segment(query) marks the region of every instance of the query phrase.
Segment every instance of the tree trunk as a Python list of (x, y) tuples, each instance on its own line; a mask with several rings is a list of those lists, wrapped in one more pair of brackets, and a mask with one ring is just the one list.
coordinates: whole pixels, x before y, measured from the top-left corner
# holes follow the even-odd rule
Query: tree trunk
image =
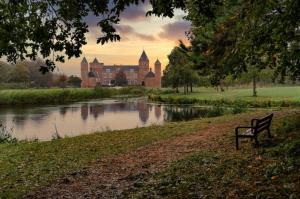
[(179, 93), (179, 90), (177, 86), (176, 89), (176, 93)]
[(192, 94), (193, 90), (193, 84), (191, 82), (190, 87), (190, 91)]
[(256, 97), (257, 96), (256, 85), (256, 78), (254, 75), (253, 80), (253, 97)]

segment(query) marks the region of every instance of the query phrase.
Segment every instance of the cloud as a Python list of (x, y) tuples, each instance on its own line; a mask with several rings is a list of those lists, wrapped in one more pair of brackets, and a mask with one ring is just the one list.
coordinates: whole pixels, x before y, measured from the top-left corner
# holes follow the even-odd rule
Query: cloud
[(136, 37), (142, 40), (149, 41), (155, 41), (156, 39), (153, 35), (149, 35), (143, 34), (136, 32), (135, 31), (131, 26), (127, 25), (117, 25), (116, 27), (117, 33), (118, 31), (122, 39), (123, 37), (127, 38), (131, 36)]
[(124, 12), (122, 13), (121, 14), (121, 20), (137, 21), (141, 21), (146, 19), (146, 8), (145, 4), (141, 4), (137, 5), (132, 5), (126, 8)]
[(164, 39), (176, 41), (180, 39), (182, 40), (186, 40), (187, 42), (187, 36), (186, 38), (185, 32), (190, 30), (191, 26), (191, 23), (187, 21), (178, 21), (176, 22), (170, 23), (163, 26), (162, 29), (163, 29), (162, 32), (159, 33), (159, 37)]

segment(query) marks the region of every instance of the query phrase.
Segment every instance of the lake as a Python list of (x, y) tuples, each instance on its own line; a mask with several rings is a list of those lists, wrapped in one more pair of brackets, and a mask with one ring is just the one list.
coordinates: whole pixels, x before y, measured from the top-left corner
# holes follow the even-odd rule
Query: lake
[(109, 99), (105, 100), (82, 102), (60, 105), (29, 106), (21, 107), (0, 107), (0, 121), (5, 125), (7, 130), (15, 137), (19, 140), (31, 139), (46, 140), (50, 140), (59, 135), (60, 137), (73, 136), (92, 133), (98, 131), (129, 129), (148, 126), (153, 124), (160, 125), (167, 121), (176, 121), (187, 120), (199, 117), (205, 117), (208, 111), (207, 108), (181, 107), (148, 103), (145, 99), (136, 99), (122, 100)]

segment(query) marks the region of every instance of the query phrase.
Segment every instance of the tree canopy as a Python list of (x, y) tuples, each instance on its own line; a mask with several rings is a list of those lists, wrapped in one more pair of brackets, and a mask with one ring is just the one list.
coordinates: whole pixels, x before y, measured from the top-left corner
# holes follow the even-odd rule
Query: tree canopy
[[(300, 74), (300, 2), (295, 0), (193, 0), (149, 0), (150, 8), (146, 14), (173, 18), (175, 9), (183, 9), (187, 14), (186, 19), (192, 21), (192, 29), (189, 35), (193, 51), (192, 61), (200, 68), (207, 68), (215, 73), (216, 81), (225, 77), (228, 73), (234, 74), (247, 70), (247, 66), (268, 67), (276, 68), (276, 74), (289, 75), (296, 79)], [(57, 0), (0, 0), (0, 57), (6, 57), (9, 62), (14, 62), (28, 58), (34, 61), (39, 55), (44, 59), (46, 64), (41, 67), (42, 72), (52, 71), (55, 67), (55, 61), (64, 62), (66, 58), (79, 57), (82, 52), (82, 46), (86, 44), (86, 34), (89, 28), (85, 18), (89, 15), (94, 15), (98, 17), (98, 25), (101, 32), (96, 42), (102, 44), (120, 40), (120, 36), (118, 35), (114, 26), (120, 22), (120, 15), (128, 6), (145, 2), (145, 0), (69, 0), (65, 1)]]

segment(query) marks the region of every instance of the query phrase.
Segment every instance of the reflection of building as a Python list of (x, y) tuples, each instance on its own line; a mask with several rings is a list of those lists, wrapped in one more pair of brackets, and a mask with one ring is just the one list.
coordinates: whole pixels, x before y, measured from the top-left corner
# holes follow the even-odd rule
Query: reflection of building
[(88, 113), (89, 109), (88, 111), (88, 106), (89, 105), (85, 104), (81, 106), (81, 117), (84, 121), (85, 120), (88, 118)]
[(92, 114), (95, 119), (97, 119), (99, 114), (103, 115), (104, 113), (104, 107), (101, 105), (93, 105), (95, 106), (90, 106), (90, 114)]
[(93, 62), (89, 64), (86, 58), (83, 59), (81, 63), (81, 73), (82, 83), (81, 87), (90, 87), (110, 85), (115, 84), (116, 80), (116, 74), (121, 71), (126, 75), (126, 79), (129, 85), (142, 85), (148, 87), (157, 88), (161, 87), (161, 64), (159, 60), (156, 61), (154, 65), (154, 73), (149, 66), (149, 60), (144, 50), (139, 60), (139, 65), (116, 65), (108, 66), (101, 63), (95, 58)]
[(155, 115), (157, 119), (159, 119), (161, 115), (161, 106), (160, 105), (156, 105), (155, 108)]
[[(81, 116), (83, 120), (87, 120), (88, 116), (90, 115), (94, 117), (96, 120), (99, 116), (100, 115), (104, 115), (104, 112), (119, 112), (126, 111), (124, 112), (134, 111), (138, 111), (139, 117), (141, 122), (145, 123), (148, 121), (150, 113), (150, 109), (153, 109), (152, 105), (147, 104), (145, 101), (139, 101), (136, 103), (117, 103), (101, 105), (97, 104), (85, 104), (81, 106)], [(161, 115), (161, 107), (159, 106), (154, 106), (155, 115), (158, 119)]]
[(140, 120), (145, 123), (146, 123), (149, 118), (149, 105), (145, 102), (139, 102), (138, 101), (137, 106), (139, 113)]

